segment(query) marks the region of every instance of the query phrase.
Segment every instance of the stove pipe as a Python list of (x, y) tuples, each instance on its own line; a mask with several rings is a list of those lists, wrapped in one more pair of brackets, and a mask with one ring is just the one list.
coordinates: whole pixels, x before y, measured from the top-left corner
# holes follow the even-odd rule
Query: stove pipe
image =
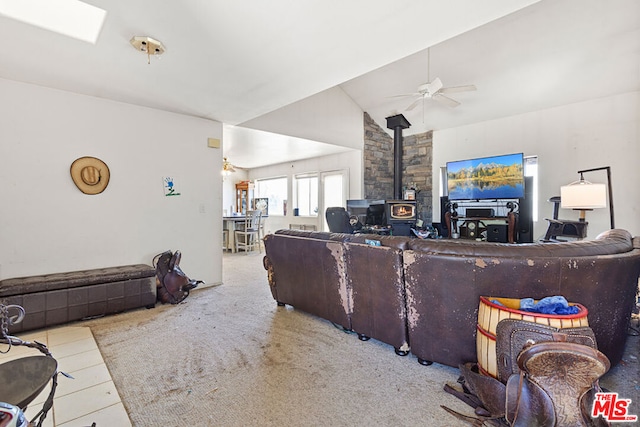
[(402, 190), (402, 165), (403, 143), (403, 137), (402, 133), (403, 129), (411, 127), (411, 125), (402, 114), (398, 114), (398, 115), (387, 117), (387, 129), (394, 129), (394, 170), (393, 174), (394, 188), (394, 199), (399, 200), (403, 199)]

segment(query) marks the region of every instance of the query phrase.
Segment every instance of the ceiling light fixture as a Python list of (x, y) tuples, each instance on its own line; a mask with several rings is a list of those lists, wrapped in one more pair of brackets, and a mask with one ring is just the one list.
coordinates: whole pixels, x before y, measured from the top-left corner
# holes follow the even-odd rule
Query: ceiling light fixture
[(227, 176), (231, 173), (232, 173), (236, 172), (235, 167), (230, 163), (226, 157), (224, 157), (223, 160), (223, 165), (222, 174), (223, 176)]
[(150, 37), (146, 36), (135, 36), (129, 41), (136, 49), (142, 52), (147, 54), (148, 58), (148, 62), (150, 65), (150, 59), (152, 55), (159, 58), (166, 50), (163, 44), (159, 41)]

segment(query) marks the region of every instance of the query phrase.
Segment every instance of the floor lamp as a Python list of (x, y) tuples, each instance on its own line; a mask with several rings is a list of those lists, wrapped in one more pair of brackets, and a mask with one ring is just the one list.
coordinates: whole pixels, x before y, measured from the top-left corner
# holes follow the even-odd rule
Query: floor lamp
[[(561, 207), (576, 210), (580, 210), (580, 221), (585, 223), (585, 211), (599, 208), (603, 208), (607, 206), (607, 192), (608, 196), (610, 215), (610, 223), (611, 229), (615, 229), (612, 191), (610, 166), (605, 167), (589, 169), (578, 171), (580, 175), (580, 180), (561, 187)], [(584, 173), (600, 170), (606, 170), (607, 174), (607, 188), (604, 184), (592, 183), (584, 179)]]

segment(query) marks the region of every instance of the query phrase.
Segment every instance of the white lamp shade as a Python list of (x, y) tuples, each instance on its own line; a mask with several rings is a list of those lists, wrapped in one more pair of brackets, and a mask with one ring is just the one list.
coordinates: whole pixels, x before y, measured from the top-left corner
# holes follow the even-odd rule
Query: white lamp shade
[(579, 181), (562, 187), (561, 188), (561, 207), (569, 209), (580, 209), (585, 210), (589, 209), (606, 208), (607, 192), (605, 184), (591, 183), (587, 181)]

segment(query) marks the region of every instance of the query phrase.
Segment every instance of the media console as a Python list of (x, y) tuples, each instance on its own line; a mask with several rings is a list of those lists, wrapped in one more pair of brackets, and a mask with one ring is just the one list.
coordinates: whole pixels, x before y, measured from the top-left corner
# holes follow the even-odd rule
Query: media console
[(484, 240), (492, 242), (513, 243), (517, 242), (516, 227), (517, 218), (515, 212), (510, 212), (505, 216), (478, 217), (474, 216), (458, 216), (451, 212), (447, 212), (445, 215), (446, 226), (450, 237), (458, 234), (460, 238), (479, 240)]
[(533, 243), (533, 178), (528, 176), (525, 179), (525, 197), (510, 199), (478, 200), (456, 200), (446, 196), (440, 197), (440, 222), (442, 226), (442, 235), (451, 238), (452, 231), (457, 233), (456, 237), (477, 240), (485, 240), (493, 242), (518, 243)]

